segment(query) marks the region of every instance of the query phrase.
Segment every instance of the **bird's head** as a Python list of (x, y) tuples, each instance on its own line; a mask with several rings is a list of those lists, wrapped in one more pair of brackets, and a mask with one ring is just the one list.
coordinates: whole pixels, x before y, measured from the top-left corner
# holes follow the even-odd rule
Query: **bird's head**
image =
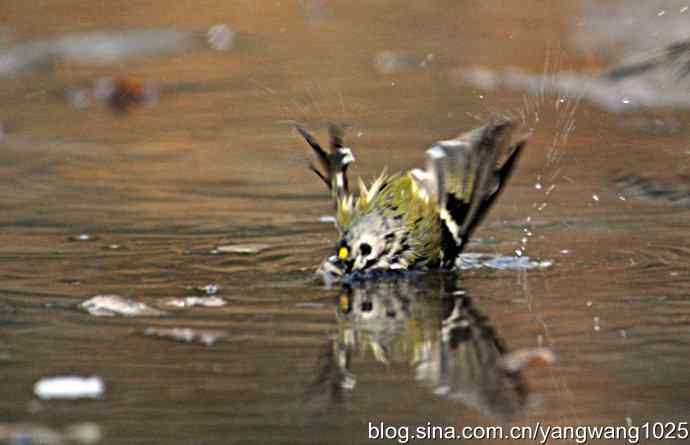
[(403, 269), (407, 266), (404, 260), (404, 255), (409, 247), (405, 230), (400, 220), (385, 216), (382, 212), (374, 211), (357, 219), (352, 225), (342, 232), (333, 252), (323, 261), (319, 269), (320, 274), (329, 274), (337, 278), (347, 276), (355, 276), (364, 274), (384, 272)]

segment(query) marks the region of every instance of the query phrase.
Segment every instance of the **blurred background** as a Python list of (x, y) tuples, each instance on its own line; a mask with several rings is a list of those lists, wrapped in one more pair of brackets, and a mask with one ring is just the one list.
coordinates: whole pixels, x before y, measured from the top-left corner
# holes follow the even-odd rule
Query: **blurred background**
[[(684, 1), (426, 1), (422, 2), (301, 0), (297, 1), (4, 1), (0, 11), (0, 431), (0, 443), (366, 443), (367, 423), (462, 425), (527, 423), (632, 425), (652, 421), (686, 421), (688, 378), (690, 251), (686, 236), (690, 186), (687, 180), (690, 12)], [(335, 242), (331, 204), (322, 183), (307, 168), (309, 150), (292, 129), (297, 122), (324, 138), (329, 121), (349, 125), (347, 140), (357, 157), (351, 175), (372, 178), (386, 165), (391, 172), (420, 166), (428, 146), (478, 126), (493, 114), (510, 114), (532, 132), (531, 142), (509, 186), (468, 251), (501, 256), (504, 261), (469, 269), (449, 288), (425, 281), (416, 289), (328, 290), (311, 275)], [(44, 377), (64, 374), (99, 375), (107, 390), (98, 400), (43, 401), (33, 393), (33, 383)], [(116, 294), (166, 310), (166, 316), (97, 318), (77, 309), (79, 303), (98, 294)], [(553, 365), (520, 367), (519, 382), (496, 370), (502, 354), (536, 347), (546, 348), (558, 358)], [(222, 296), (223, 306), (169, 308), (167, 298)], [(453, 336), (442, 328), (460, 315), (474, 330)], [(193, 329), (191, 337), (170, 334), (172, 328)], [(452, 357), (459, 372), (437, 368)], [(459, 287), (471, 298), (458, 303)], [(195, 341), (206, 333), (219, 341)]]

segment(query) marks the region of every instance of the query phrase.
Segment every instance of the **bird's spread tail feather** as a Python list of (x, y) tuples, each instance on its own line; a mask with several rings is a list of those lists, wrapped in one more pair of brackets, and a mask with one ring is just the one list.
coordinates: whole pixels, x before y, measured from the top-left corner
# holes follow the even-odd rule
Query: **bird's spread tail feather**
[(325, 151), (314, 137), (302, 127), (296, 126), (297, 130), (316, 153), (319, 167), (310, 163), (310, 169), (323, 180), (331, 192), (336, 204), (346, 198), (349, 194), (349, 188), (347, 174), (347, 168), (355, 159), (351, 149), (345, 146), (343, 140), (343, 131), (341, 127), (331, 124), (329, 128), (330, 140), (330, 152)]

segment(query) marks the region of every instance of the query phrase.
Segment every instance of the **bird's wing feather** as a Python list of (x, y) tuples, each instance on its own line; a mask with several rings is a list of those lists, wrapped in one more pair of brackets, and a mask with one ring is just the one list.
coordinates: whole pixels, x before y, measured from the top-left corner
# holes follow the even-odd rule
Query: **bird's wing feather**
[[(526, 137), (513, 138), (516, 126), (512, 121), (494, 119), (481, 127), (461, 135), (457, 138), (438, 142), (427, 151), (426, 168), (424, 186), (430, 198), (436, 201), (444, 225), (443, 248), (445, 265), (450, 267), (476, 227), (488, 211), (514, 167), (517, 159), (526, 142)], [(506, 152), (510, 154), (502, 167), (497, 167), (497, 161)]]

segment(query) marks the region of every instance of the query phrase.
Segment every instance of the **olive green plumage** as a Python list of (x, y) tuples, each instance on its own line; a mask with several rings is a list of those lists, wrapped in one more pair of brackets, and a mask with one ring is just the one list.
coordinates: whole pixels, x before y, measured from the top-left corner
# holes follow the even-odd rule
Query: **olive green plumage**
[(361, 179), (359, 185), (360, 192), (358, 197), (347, 200), (340, 201), (336, 213), (336, 222), (340, 233), (347, 233), (367, 216), (379, 212), (385, 220), (393, 222), (397, 221), (402, 225), (404, 233), (408, 235), (409, 250), (403, 253), (403, 265), (407, 266), (423, 261), (430, 264), (436, 264), (440, 261), (441, 249), (441, 236), (440, 213), (437, 204), (422, 192), (410, 173), (387, 175), (385, 172), (367, 188)]
[[(455, 139), (437, 142), (426, 153), (426, 168), (390, 175), (384, 171), (368, 188), (360, 178), (358, 196), (350, 193), (346, 167), (355, 160), (352, 151), (343, 144), (342, 132), (338, 127), (330, 126), (331, 140), (330, 152), (326, 152), (306, 130), (298, 127), (300, 133), (316, 153), (320, 169), (311, 164), (311, 169), (326, 183), (334, 200), (339, 238), (334, 255), (328, 257), (318, 270), (322, 273), (337, 276), (374, 271), (443, 268), (451, 268), (473, 231), (491, 207), (513, 169), (518, 156), (526, 142), (526, 137), (513, 138), (515, 124), (506, 120), (491, 120), (484, 126), (464, 134)], [(504, 153), (508, 154), (506, 161), (498, 168), (497, 161)]]

